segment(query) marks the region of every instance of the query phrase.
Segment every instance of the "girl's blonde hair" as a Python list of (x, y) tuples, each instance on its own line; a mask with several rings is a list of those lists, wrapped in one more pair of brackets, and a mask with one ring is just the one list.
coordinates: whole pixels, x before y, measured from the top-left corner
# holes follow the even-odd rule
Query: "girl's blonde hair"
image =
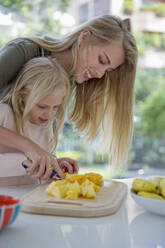
[[(57, 63), (56, 59), (45, 57), (36, 57), (27, 62), (22, 69), (19, 74), (13, 87), (1, 102), (6, 103), (10, 103), (14, 113), (16, 127), (16, 131), (24, 136), (28, 136), (25, 129), (28, 120), (28, 116), (32, 108), (39, 102), (46, 97), (53, 94), (55, 96), (62, 93), (64, 96), (62, 103), (59, 108), (56, 120), (56, 127), (54, 131), (54, 137), (52, 140), (52, 131), (51, 133), (53, 122), (55, 120), (50, 121), (47, 126), (48, 136), (50, 141), (47, 149), (50, 150), (55, 149), (58, 139), (59, 132), (63, 125), (66, 109), (66, 105), (69, 97), (70, 91), (70, 85), (68, 76), (64, 69)], [(26, 104), (23, 103), (23, 97), (27, 95)]]
[(133, 124), (134, 87), (137, 59), (137, 49), (135, 40), (131, 32), (129, 19), (122, 20), (118, 17), (110, 15), (104, 15), (91, 20), (80, 26), (71, 34), (60, 40), (50, 39), (48, 40), (36, 37), (32, 38), (28, 38), (46, 50), (57, 53), (68, 49), (72, 49), (73, 61), (69, 75), (72, 76), (76, 67), (78, 50), (78, 38), (82, 30), (86, 29), (90, 31), (94, 39), (91, 39), (91, 44), (105, 45), (120, 41), (124, 50), (125, 56), (125, 62), (113, 72), (106, 72), (104, 76), (100, 79), (92, 79), (82, 84), (76, 84), (75, 81), (72, 85), (73, 87), (72, 93), (74, 97), (72, 97), (74, 103), (70, 119), (75, 125), (79, 132), (83, 133), (89, 140), (93, 140), (97, 135), (99, 131), (104, 131), (102, 136), (110, 152), (110, 164), (117, 168), (117, 167), (126, 161), (130, 144), (132, 138)]

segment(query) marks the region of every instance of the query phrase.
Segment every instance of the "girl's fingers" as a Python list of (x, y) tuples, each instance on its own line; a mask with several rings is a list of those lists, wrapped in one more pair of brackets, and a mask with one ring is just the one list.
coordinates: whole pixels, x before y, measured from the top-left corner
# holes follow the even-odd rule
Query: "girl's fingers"
[(74, 173), (78, 173), (79, 169), (79, 167), (77, 161), (73, 160), (72, 165), (73, 165)]
[(67, 161), (71, 163), (69, 164), (72, 164), (74, 171), (74, 173), (78, 173), (79, 167), (77, 161), (69, 158), (67, 158)]
[(69, 158), (67, 156), (66, 158), (62, 158), (62, 163), (63, 161), (63, 160), (68, 162), (68, 163), (72, 165), (73, 169), (73, 173), (78, 173), (79, 167), (77, 161)]
[(68, 172), (69, 174), (73, 174), (73, 169), (72, 165), (67, 162), (68, 161), (63, 161), (60, 166), (61, 168), (64, 172)]
[(54, 159), (54, 161), (52, 165), (54, 171), (56, 171), (56, 172), (61, 179), (64, 179), (65, 177), (63, 172), (58, 163), (56, 159)]

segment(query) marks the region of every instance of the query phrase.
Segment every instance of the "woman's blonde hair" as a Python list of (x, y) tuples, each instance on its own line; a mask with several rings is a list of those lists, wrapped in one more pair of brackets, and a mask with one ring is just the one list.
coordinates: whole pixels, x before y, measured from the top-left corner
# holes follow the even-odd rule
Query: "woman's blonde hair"
[[(64, 96), (62, 103), (59, 108), (56, 120), (52, 120), (48, 123), (47, 128), (49, 140), (49, 144), (47, 148), (49, 150), (55, 149), (58, 140), (58, 136), (63, 124), (66, 110), (66, 105), (69, 97), (70, 91), (70, 85), (68, 76), (64, 69), (58, 64), (56, 60), (48, 57), (36, 57), (27, 62), (22, 69), (19, 74), (14, 85), (9, 92), (3, 99), (1, 102), (6, 103), (10, 103), (14, 113), (16, 127), (16, 131), (20, 134), (27, 136), (26, 129), (26, 124), (28, 120), (28, 116), (32, 108), (39, 102), (46, 97), (53, 94), (55, 96), (62, 93)], [(54, 139), (52, 136), (52, 126), (54, 121), (56, 121), (55, 123), (56, 127), (54, 131)], [(26, 96), (26, 104), (24, 104), (23, 99), (24, 96)]]
[(60, 40), (48, 40), (35, 37), (30, 39), (46, 50), (57, 53), (68, 49), (72, 49), (73, 61), (69, 75), (72, 76), (76, 67), (78, 50), (78, 38), (82, 30), (88, 29), (94, 38), (92, 42), (96, 44), (101, 44), (105, 45), (120, 41), (124, 50), (125, 60), (123, 64), (118, 67), (115, 71), (110, 72), (106, 72), (104, 76), (100, 79), (92, 79), (82, 84), (76, 84), (75, 81), (72, 85), (73, 102), (73, 107), (70, 119), (75, 125), (79, 132), (83, 133), (89, 140), (93, 140), (100, 131), (104, 131), (102, 136), (110, 153), (110, 164), (117, 168), (120, 165), (124, 164), (127, 158), (130, 144), (132, 138), (133, 124), (134, 85), (135, 79), (137, 59), (137, 49), (135, 40), (131, 32), (129, 19), (122, 20), (118, 17), (110, 15), (104, 15), (95, 18), (78, 27), (74, 32)]

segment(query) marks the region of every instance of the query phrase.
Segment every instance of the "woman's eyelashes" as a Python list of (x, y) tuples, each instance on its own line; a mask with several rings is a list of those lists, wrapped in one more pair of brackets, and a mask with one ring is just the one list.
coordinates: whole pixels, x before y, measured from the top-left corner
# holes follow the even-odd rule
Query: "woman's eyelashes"
[[(108, 63), (104, 61), (103, 62), (102, 56), (99, 56), (99, 63), (103, 65), (107, 65)], [(112, 68), (108, 68), (106, 71), (106, 72), (110, 72), (116, 70)]]
[(100, 55), (98, 59), (100, 64), (104, 65), (105, 64), (101, 56)]

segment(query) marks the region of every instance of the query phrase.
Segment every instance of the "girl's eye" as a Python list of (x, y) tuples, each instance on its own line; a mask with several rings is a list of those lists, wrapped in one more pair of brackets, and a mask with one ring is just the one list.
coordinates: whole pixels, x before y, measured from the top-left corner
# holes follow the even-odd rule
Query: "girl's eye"
[(104, 65), (104, 61), (103, 61), (101, 56), (99, 56), (99, 63), (103, 65)]
[(47, 107), (38, 105), (38, 108), (43, 109), (45, 109)]
[(56, 106), (52, 109), (56, 110), (60, 107), (58, 106)]

